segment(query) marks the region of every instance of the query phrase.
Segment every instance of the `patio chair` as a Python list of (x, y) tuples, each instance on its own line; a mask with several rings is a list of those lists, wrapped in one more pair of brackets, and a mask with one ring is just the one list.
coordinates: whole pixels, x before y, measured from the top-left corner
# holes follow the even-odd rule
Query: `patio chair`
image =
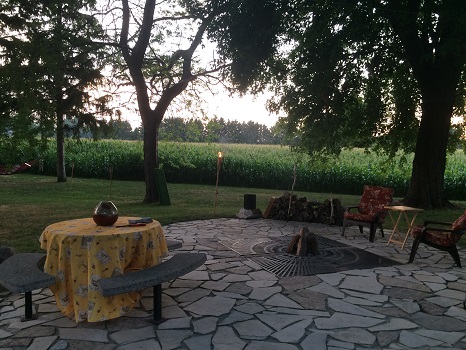
[[(385, 207), (391, 203), (393, 198), (393, 189), (384, 187), (365, 185), (364, 188), (362, 197), (358, 206), (347, 207), (345, 210), (342, 231), (342, 236), (345, 236), (345, 230), (346, 226), (351, 226), (358, 225), (361, 233), (363, 233), (363, 227), (369, 227), (370, 230), (369, 241), (374, 242), (376, 230), (379, 227), (383, 238), (384, 234), (382, 225), (387, 214)], [(351, 212), (352, 209), (357, 209), (357, 212)]]
[(413, 262), (420, 243), (423, 243), (439, 250), (448, 252), (452, 257), (457, 266), (461, 268), (462, 267), (459, 256), (456, 244), (464, 233), (466, 232), (466, 210), (465, 213), (452, 223), (445, 222), (427, 221), (426, 220), (422, 226), (415, 226), (412, 231), (414, 239), (409, 259), (409, 263)]

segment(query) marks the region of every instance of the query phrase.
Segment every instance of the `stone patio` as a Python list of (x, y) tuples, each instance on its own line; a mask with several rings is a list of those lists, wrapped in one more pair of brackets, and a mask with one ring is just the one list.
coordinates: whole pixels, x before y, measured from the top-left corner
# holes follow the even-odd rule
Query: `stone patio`
[[(413, 264), (408, 264), (410, 244), (403, 250), (392, 245), (387, 246), (388, 234), (383, 238), (377, 233), (375, 243), (369, 243), (367, 234), (362, 236), (356, 228), (346, 228), (347, 238), (340, 237), (340, 227), (269, 220), (216, 219), (172, 224), (164, 227), (167, 238), (183, 240), (182, 251), (205, 252), (209, 258), (203, 267), (163, 286), (163, 316), (167, 320), (158, 326), (151, 323), (152, 301), (150, 290), (146, 291), (140, 305), (125, 316), (118, 319), (96, 323), (74, 323), (58, 312), (50, 290), (37, 291), (33, 296), (34, 302), (38, 306), (39, 318), (33, 321), (22, 322), (24, 299), (22, 295), (6, 294), (0, 296), (0, 349), (90, 349), (95, 350), (164, 349), (243, 349), (247, 350), (338, 349), (466, 349), (466, 312), (463, 306), (466, 294), (466, 270), (454, 267), (451, 256), (422, 245)], [(263, 239), (295, 235), (305, 225), (312, 232), (399, 261), (400, 265), (309, 276), (277, 277), (243, 255), (238, 254), (219, 242), (229, 240)], [(466, 262), (463, 251), (460, 258)]]

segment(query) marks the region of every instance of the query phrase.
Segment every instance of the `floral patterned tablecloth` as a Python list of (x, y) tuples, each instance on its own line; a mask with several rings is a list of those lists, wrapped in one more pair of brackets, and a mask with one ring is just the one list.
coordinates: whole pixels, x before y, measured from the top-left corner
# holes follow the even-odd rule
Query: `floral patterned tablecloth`
[(131, 270), (139, 270), (159, 264), (168, 253), (165, 237), (160, 222), (154, 221), (145, 226), (119, 227), (115, 226), (128, 224), (128, 219), (138, 219), (130, 217), (120, 217), (113, 226), (97, 226), (91, 218), (71, 220), (55, 223), (47, 227), (40, 236), (41, 248), (47, 251), (47, 257), (44, 268), (45, 272), (57, 277), (57, 283), (51, 286), (58, 306), (66, 316), (78, 322), (84, 321), (95, 322), (111, 319), (124, 315), (139, 301), (140, 293), (130, 293), (118, 295), (111, 297), (103, 297), (100, 291), (99, 280), (110, 276), (123, 274)]

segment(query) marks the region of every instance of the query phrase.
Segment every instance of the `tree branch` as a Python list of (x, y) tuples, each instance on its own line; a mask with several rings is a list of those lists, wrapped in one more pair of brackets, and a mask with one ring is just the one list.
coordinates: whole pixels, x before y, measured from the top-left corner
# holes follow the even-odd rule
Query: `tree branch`
[[(144, 57), (145, 51), (149, 44), (151, 34), (153, 18), (155, 9), (155, 0), (146, 0), (144, 10), (143, 16), (143, 20), (141, 24), (141, 28), (137, 42), (134, 46), (132, 54), (133, 58), (133, 62), (142, 68), (142, 64)], [(127, 2), (127, 0), (122, 1)]]
[(122, 0), (122, 10), (123, 14), (122, 19), (122, 28), (120, 34), (120, 41), (119, 46), (122, 51), (123, 56), (125, 60), (125, 61), (129, 62), (130, 56), (128, 44), (129, 26), (130, 12), (129, 7), (128, 0)]
[(231, 63), (227, 64), (224, 64), (210, 70), (202, 71), (204, 72), (198, 73), (193, 75), (195, 78), (203, 76), (208, 76), (212, 73), (214, 73), (220, 71), (220, 70), (228, 67), (231, 66)]
[(401, 41), (407, 55), (415, 76), (419, 83), (423, 83), (424, 77), (426, 77), (425, 70), (430, 67), (433, 59), (426, 48), (426, 43), (423, 43), (418, 36), (418, 30), (417, 17), (419, 12), (420, 6), (419, 0), (408, 0), (408, 5), (403, 5), (400, 0), (390, 0), (385, 7), (386, 11), (382, 11), (386, 19), (387, 18), (395, 32)]

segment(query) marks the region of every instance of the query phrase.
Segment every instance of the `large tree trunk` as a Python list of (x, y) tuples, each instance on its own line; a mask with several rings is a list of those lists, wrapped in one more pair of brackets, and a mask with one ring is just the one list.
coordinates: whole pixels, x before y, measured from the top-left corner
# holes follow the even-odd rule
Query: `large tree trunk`
[(144, 201), (146, 203), (154, 203), (159, 201), (160, 197), (157, 189), (155, 173), (155, 169), (157, 169), (159, 165), (158, 154), (158, 131), (163, 115), (161, 116), (154, 116), (146, 118), (142, 117), (144, 129), (144, 142), (143, 146), (144, 154), (144, 168), (146, 191)]
[[(459, 80), (464, 69), (465, 59), (465, 45), (466, 33), (464, 23), (458, 18), (463, 18), (465, 7), (460, 5), (460, 1), (440, 1), (433, 6), (433, 2), (392, 0), (386, 2), (388, 11), (384, 12), (396, 34), (400, 39), (420, 90), (422, 98), (422, 116), (417, 140), (410, 187), (405, 204), (423, 208), (438, 208), (450, 205), (444, 194), (444, 177), (448, 139), (453, 107)], [(438, 23), (433, 25), (427, 17), (436, 15)]]
[(62, 56), (61, 52), (63, 28), (62, 7), (58, 7), (56, 30), (58, 30), (58, 37), (56, 37), (60, 43), (60, 48), (57, 48), (58, 52), (57, 60), (58, 58), (58, 62), (57, 78), (55, 82), (55, 95), (56, 111), (55, 109), (57, 120), (56, 126), (57, 158), (57, 182), (67, 182), (66, 174), (65, 161), (64, 128), (64, 120), (65, 116), (63, 106), (63, 101), (64, 97), (63, 88), (64, 84), (63, 81), (65, 74), (62, 63), (64, 59)]
[(64, 137), (64, 117), (62, 113), (57, 113), (56, 137), (57, 155), (57, 182), (66, 182), (67, 180), (66, 176), (65, 161)]
[(410, 186), (408, 194), (405, 200), (405, 204), (416, 207), (427, 208), (437, 208), (445, 206), (449, 203), (444, 194), (444, 177), (446, 158), (446, 152), (449, 128), (450, 116), (446, 113), (444, 106), (436, 105), (431, 105), (430, 107), (426, 106), (421, 123), (417, 141)]
[(450, 205), (444, 193), (444, 176), (446, 163), (447, 147), (451, 120), (453, 109), (453, 102), (450, 96), (454, 96), (455, 85), (445, 79), (433, 77), (429, 83), (429, 87), (423, 89), (422, 116), (417, 140), (410, 187), (407, 196), (404, 201), (406, 205), (428, 209), (445, 207)]

